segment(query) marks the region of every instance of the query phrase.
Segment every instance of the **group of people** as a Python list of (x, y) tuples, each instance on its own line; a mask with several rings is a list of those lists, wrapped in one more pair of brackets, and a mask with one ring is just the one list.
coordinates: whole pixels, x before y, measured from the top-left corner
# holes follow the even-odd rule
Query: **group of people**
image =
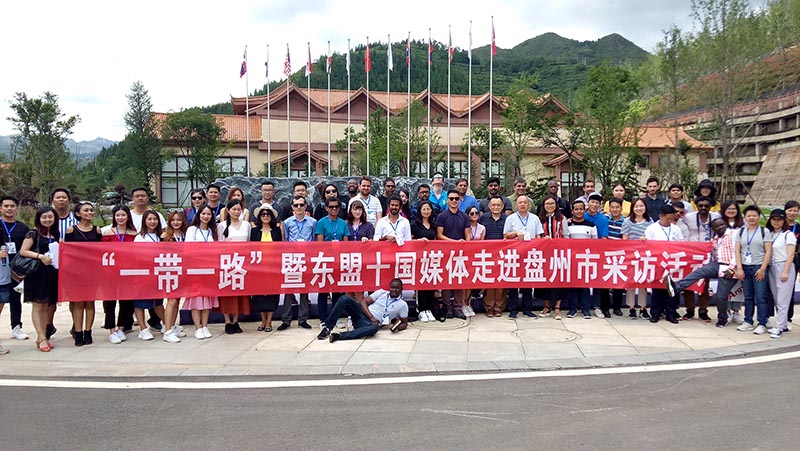
[[(412, 240), (532, 240), (546, 238), (713, 242), (712, 262), (677, 283), (666, 277), (663, 289), (652, 289), (649, 314), (646, 289), (537, 288), (536, 294), (545, 304), (539, 314), (534, 313), (534, 295), (532, 287), (512, 288), (421, 290), (415, 294), (418, 320), (424, 322), (476, 316), (473, 306), (489, 317), (517, 317), (562, 319), (562, 302), (566, 303), (567, 318), (623, 316), (626, 308), (629, 318), (658, 322), (662, 317), (673, 324), (696, 317), (709, 323), (709, 279), (718, 279), (714, 296), (720, 328), (732, 321), (739, 324), (738, 330), (779, 337), (790, 329), (798, 258), (797, 240), (800, 230), (796, 221), (800, 204), (794, 200), (771, 212), (766, 227), (758, 226), (762, 210), (751, 204), (741, 211), (736, 201), (719, 202), (713, 182), (703, 179), (690, 202), (680, 184), (671, 184), (663, 198), (659, 180), (651, 176), (641, 197), (629, 197), (622, 183), (612, 187), (609, 199), (596, 191), (594, 180), (584, 180), (582, 195), (571, 201), (559, 196), (560, 186), (555, 179), (547, 183), (547, 193), (540, 199), (529, 198), (525, 179), (515, 180), (513, 194), (502, 196), (500, 178), (487, 179), (487, 198), (479, 200), (470, 194), (467, 179), (458, 179), (453, 189), (446, 190), (444, 177), (437, 172), (430, 181), (416, 186), (416, 197), (387, 177), (380, 195), (373, 194), (372, 177), (348, 180), (343, 194), (333, 182), (316, 185), (321, 201), (314, 206), (309, 198), (309, 186), (300, 179), (293, 184), (290, 202), (279, 204), (273, 181), (261, 183), (261, 197), (251, 212), (242, 188), (230, 187), (223, 202), (221, 187), (214, 184), (190, 192), (191, 207), (167, 211), (166, 217), (150, 207), (146, 188), (132, 190), (132, 208), (119, 204), (112, 209), (112, 224), (101, 228), (94, 225), (94, 204), (83, 201), (70, 208), (70, 192), (62, 187), (51, 192), (51, 204), (36, 211), (33, 229), (17, 220), (19, 201), (12, 196), (2, 196), (2, 249), (0, 253), (0, 310), (6, 302), (11, 305), (12, 338), (28, 339), (22, 329), (20, 297), (7, 265), (17, 255), (40, 260), (40, 268), (24, 279), (24, 300), (32, 304), (32, 320), (37, 336), (36, 345), (43, 353), (52, 349), (53, 318), (58, 300), (58, 272), (53, 263), (54, 242), (167, 242), (388, 241), (400, 244)], [(196, 340), (210, 339), (209, 318), (212, 311), (223, 313), (225, 334), (242, 333), (238, 317), (260, 312), (258, 331), (272, 332), (273, 314), (279, 309), (280, 297), (277, 293), (254, 296), (200, 296), (181, 299), (103, 300), (104, 324), (110, 343), (121, 344), (137, 322), (140, 340), (154, 340), (151, 328), (161, 331), (164, 342), (177, 343), (186, 335), (178, 320), (179, 308), (190, 311)], [(402, 297), (402, 282), (395, 278), (388, 288), (367, 296), (362, 292), (317, 293), (317, 305), (322, 329), (317, 338), (333, 341), (372, 335), (383, 325), (395, 333), (408, 327), (409, 307)], [(69, 302), (75, 346), (91, 344), (96, 301)], [(296, 303), (298, 327), (311, 330), (309, 294), (285, 294), (278, 332), (290, 328)], [(729, 291), (738, 280), (744, 287), (744, 307), (727, 303)], [(687, 289), (700, 280), (704, 281), (699, 294)], [(678, 314), (680, 292), (684, 298), (685, 314)], [(768, 330), (766, 321), (774, 315), (777, 322)], [(350, 327), (344, 325), (343, 317), (349, 317)]]

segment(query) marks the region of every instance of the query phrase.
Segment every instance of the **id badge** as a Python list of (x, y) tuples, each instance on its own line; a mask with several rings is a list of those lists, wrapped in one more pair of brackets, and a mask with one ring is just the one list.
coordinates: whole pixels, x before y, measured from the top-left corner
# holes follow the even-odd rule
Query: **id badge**
[(9, 255), (13, 255), (17, 253), (16, 246), (14, 242), (6, 242), (5, 244), (7, 252)]
[(404, 244), (404, 240), (401, 235), (397, 235), (395, 236), (396, 244), (399, 246), (403, 246)]
[(744, 255), (743, 262), (744, 264), (748, 265), (752, 264), (752, 255), (750, 252), (746, 252)]
[(531, 240), (531, 236), (529, 232), (527, 231), (525, 231), (523, 236), (523, 240), (526, 241), (527, 241)]

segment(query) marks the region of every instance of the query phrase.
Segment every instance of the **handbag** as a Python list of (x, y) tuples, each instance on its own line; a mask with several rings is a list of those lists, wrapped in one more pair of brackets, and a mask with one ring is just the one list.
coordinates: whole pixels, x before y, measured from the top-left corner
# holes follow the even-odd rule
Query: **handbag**
[(10, 266), (11, 276), (13, 280), (20, 282), (28, 276), (38, 270), (41, 266), (41, 261), (36, 258), (24, 257), (17, 255), (12, 261)]

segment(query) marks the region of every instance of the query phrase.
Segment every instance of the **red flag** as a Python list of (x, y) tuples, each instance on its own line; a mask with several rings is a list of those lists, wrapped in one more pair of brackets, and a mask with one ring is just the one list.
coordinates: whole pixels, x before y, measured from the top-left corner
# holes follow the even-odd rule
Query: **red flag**
[(326, 64), (326, 73), (330, 74), (332, 69), (332, 58), (329, 54), (327, 57)]
[(312, 73), (312, 63), (310, 49), (310, 42), (308, 45), (308, 57), (307, 61), (305, 74), (308, 78)]
[(372, 67), (371, 62), (369, 43), (367, 43), (364, 59), (365, 68), (365, 72), (368, 73), (370, 72)]
[(449, 46), (448, 51), (449, 59), (449, 63), (453, 62), (454, 53), (454, 49), (452, 43), (452, 36), (450, 30), (449, 33)]
[(493, 17), (492, 19), (492, 35), (491, 50), (491, 54), (496, 56), (497, 52), (495, 37), (495, 31), (493, 21)]
[(433, 52), (434, 50), (432, 45), (432, 41), (429, 35), (429, 50), (428, 48), (429, 57), (428, 59), (429, 65), (432, 65), (433, 59)]
[(406, 65), (409, 66), (410, 64), (411, 51), (410, 46), (410, 33), (409, 33), (405, 52)]

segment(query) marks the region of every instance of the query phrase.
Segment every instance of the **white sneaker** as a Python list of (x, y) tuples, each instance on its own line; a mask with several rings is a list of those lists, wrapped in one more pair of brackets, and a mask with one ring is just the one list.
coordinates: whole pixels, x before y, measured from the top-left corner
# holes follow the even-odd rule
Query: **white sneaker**
[(202, 333), (203, 333), (205, 338), (212, 338), (212, 335), (207, 326), (202, 328)]
[(181, 326), (175, 325), (174, 327), (173, 325), (171, 332), (178, 337), (186, 337), (186, 334)]
[(736, 311), (734, 311), (731, 317), (733, 322), (740, 325), (744, 324), (744, 320), (743, 316), (740, 312)]
[(762, 335), (768, 331), (764, 325), (758, 325), (753, 332), (754, 334), (758, 335)]
[(472, 316), (472, 317), (476, 316), (476, 314), (471, 306), (466, 306), (466, 307), (469, 313), (467, 316)]
[(170, 331), (164, 334), (162, 338), (163, 341), (170, 343), (177, 343), (181, 342), (181, 340), (171, 329)]
[(166, 327), (162, 322), (161, 324), (160, 333), (165, 334), (167, 333), (167, 331)]
[(419, 320), (422, 322), (429, 322), (429, 319), (427, 315), (427, 311), (420, 311), (419, 316)]
[(138, 334), (138, 338), (144, 341), (149, 341), (154, 339), (154, 338), (152, 334), (149, 330), (150, 329), (142, 329)]
[(115, 333), (121, 342), (123, 342), (127, 340), (125, 332), (122, 330), (117, 330)]
[(782, 330), (776, 327), (771, 327), (773, 328), (768, 328), (767, 333), (773, 334), (776, 333), (782, 332)]
[(786, 329), (789, 331), (792, 331), (792, 323), (787, 323)]
[(196, 339), (201, 340), (206, 338), (202, 328), (197, 328), (194, 334), (194, 335)]
[(17, 325), (12, 330), (12, 338), (19, 340), (25, 340), (29, 339), (29, 335), (25, 333), (22, 331), (21, 326)]
[(781, 338), (782, 334), (782, 330), (778, 328), (774, 328), (770, 330), (770, 338), (774, 339), (778, 339)]
[(109, 333), (108, 341), (112, 344), (118, 344), (122, 343), (122, 342), (115, 332), (110, 334)]
[(472, 315), (470, 315), (468, 306), (462, 306), (461, 310), (463, 315), (466, 317), (470, 317)]
[(351, 317), (348, 317), (346, 325), (346, 329), (347, 331), (351, 331), (354, 330), (353, 322)]
[(9, 350), (3, 346), (1, 344), (0, 347), (0, 355), (8, 354), (9, 352)]
[(605, 316), (600, 308), (595, 308), (594, 310), (594, 314), (597, 318), (602, 319), (606, 318), (605, 317)]
[(335, 328), (342, 330), (345, 330), (347, 327), (346, 322), (342, 320), (337, 320)]
[(737, 331), (750, 331), (754, 329), (754, 326), (751, 324), (745, 322), (736, 328)]

